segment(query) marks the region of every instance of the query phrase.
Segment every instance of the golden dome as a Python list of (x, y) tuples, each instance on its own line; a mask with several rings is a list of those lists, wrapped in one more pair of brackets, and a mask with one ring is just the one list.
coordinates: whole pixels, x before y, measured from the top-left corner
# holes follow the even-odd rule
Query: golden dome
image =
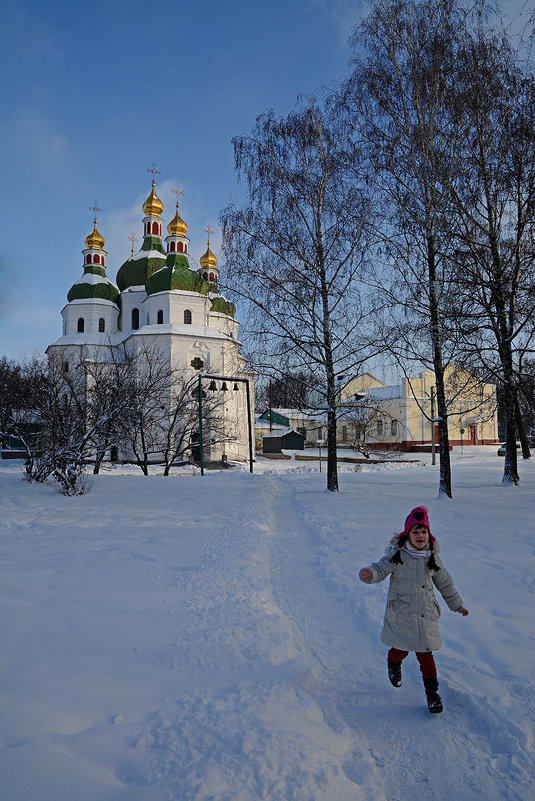
[(87, 248), (93, 248), (102, 249), (105, 243), (105, 239), (102, 236), (97, 229), (97, 220), (95, 217), (94, 222), (94, 228), (92, 232), (87, 236), (85, 240)]
[(211, 250), (209, 244), (206, 251), (201, 257), (199, 261), (200, 261), (201, 268), (210, 269), (216, 268), (218, 260)]
[(161, 216), (164, 209), (163, 203), (161, 201), (158, 197), (155, 191), (155, 183), (153, 180), (151, 193), (147, 199), (144, 203), (142, 208), (144, 212), (147, 216)]
[(188, 229), (187, 225), (180, 216), (179, 211), (179, 205), (177, 202), (176, 208), (176, 212), (175, 216), (172, 221), (168, 224), (167, 229), (170, 236), (181, 236), (185, 237), (187, 233)]

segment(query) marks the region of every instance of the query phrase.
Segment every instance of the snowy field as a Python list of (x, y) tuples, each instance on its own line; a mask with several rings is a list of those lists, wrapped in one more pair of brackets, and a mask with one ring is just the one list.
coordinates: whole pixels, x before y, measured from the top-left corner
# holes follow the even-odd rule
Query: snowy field
[[(51, 487), (23, 483), (20, 462), (0, 462), (1, 506), (0, 801), (421, 801), (530, 801), (534, 796), (535, 460), (520, 463), (521, 487), (501, 486), (503, 463), (494, 446), (453, 452), (454, 500), (437, 499), (438, 473), (426, 454), (421, 464), (340, 468), (340, 494), (328, 493), (317, 463), (258, 461), (253, 476), (244, 468), (195, 475), (143, 477), (137, 469), (117, 469), (96, 477), (89, 496), (64, 498)], [(409, 508), (422, 503), (429, 506), (432, 531), (441, 543), (441, 554), (471, 615), (452, 614), (441, 600), (443, 648), (436, 655), (445, 713), (430, 716), (414, 655), (405, 661), (403, 687), (395, 690), (386, 679), (385, 650), (379, 639), (388, 582), (368, 587), (357, 580), (358, 569), (381, 556), (393, 531), (400, 531)]]

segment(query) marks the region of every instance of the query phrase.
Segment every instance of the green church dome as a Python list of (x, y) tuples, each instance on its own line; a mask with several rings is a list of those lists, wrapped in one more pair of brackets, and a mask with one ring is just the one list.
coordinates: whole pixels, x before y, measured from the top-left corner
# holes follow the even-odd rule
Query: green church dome
[(119, 269), (117, 276), (117, 285), (122, 292), (129, 287), (136, 286), (144, 286), (147, 280), (153, 273), (161, 268), (165, 261), (163, 257), (151, 256), (134, 259), (130, 257)]
[(106, 277), (104, 268), (97, 265), (87, 265), (81, 278), (72, 286), (67, 295), (68, 302), (75, 300), (89, 300), (97, 298), (112, 301), (110, 302), (117, 303), (119, 295), (119, 289)]
[(211, 312), (220, 313), (227, 315), (231, 317), (234, 317), (236, 310), (235, 305), (220, 295), (212, 299), (211, 308)]
[(149, 276), (146, 283), (146, 290), (148, 295), (164, 291), (179, 290), (199, 293), (206, 296), (209, 290), (208, 285), (197, 272), (192, 271), (189, 267), (187, 256), (180, 254), (173, 253), (168, 255), (165, 265), (160, 269)]

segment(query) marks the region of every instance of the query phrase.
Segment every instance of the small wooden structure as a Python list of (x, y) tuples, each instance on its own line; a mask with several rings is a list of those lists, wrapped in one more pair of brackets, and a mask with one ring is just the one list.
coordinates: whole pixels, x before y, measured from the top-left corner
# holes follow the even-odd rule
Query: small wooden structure
[(304, 450), (305, 436), (302, 434), (290, 428), (279, 428), (263, 436), (263, 453), (281, 453), (283, 449), (288, 450)]

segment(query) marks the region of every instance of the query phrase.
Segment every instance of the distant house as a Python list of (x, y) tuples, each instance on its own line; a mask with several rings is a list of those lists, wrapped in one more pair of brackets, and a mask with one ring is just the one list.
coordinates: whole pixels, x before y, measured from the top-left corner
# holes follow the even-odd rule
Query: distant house
[(305, 438), (304, 434), (295, 431), (289, 428), (282, 428), (271, 431), (263, 436), (263, 453), (281, 453), (283, 449), (290, 450), (303, 450), (305, 446)]
[(270, 424), (273, 429), (282, 427), (292, 429), (303, 435), (305, 438), (306, 445), (311, 446), (315, 445), (317, 440), (326, 438), (326, 420), (325, 415), (311, 409), (297, 410), (298, 409), (267, 408), (257, 419), (256, 428), (259, 435), (263, 436), (264, 432), (269, 429)]
[[(351, 444), (363, 438), (371, 448), (389, 447), (406, 451), (430, 447), (433, 439), (438, 443), (438, 427), (436, 423), (437, 409), (434, 371), (422, 371), (417, 377), (405, 377), (396, 385), (389, 386), (368, 373), (350, 380), (340, 389), (338, 433), (339, 444)], [(448, 424), (451, 445), (475, 445), (492, 444), (498, 441), (496, 405), (496, 387), (492, 384), (485, 384), (469, 372), (455, 365), (450, 365), (446, 371), (445, 381), (449, 415)]]

